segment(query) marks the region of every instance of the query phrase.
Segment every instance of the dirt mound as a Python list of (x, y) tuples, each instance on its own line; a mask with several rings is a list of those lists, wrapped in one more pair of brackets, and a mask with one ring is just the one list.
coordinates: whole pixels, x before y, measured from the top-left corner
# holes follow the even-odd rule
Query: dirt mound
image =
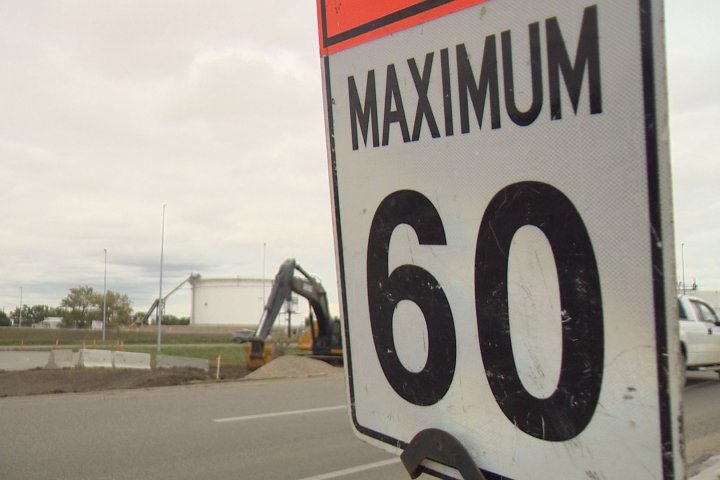
[[(109, 390), (156, 387), (215, 381), (215, 370), (209, 373), (199, 369), (185, 368), (142, 370), (83, 368), (52, 370), (38, 369), (23, 371), (0, 371), (0, 397), (56, 393), (102, 391)], [(228, 366), (221, 369), (221, 380), (242, 378), (249, 372), (243, 367), (232, 367)]]
[(263, 379), (286, 378), (300, 378), (320, 376), (340, 376), (344, 375), (344, 371), (342, 367), (335, 367), (323, 361), (305, 357), (287, 355), (276, 358), (262, 367), (247, 375), (245, 378), (254, 380)]

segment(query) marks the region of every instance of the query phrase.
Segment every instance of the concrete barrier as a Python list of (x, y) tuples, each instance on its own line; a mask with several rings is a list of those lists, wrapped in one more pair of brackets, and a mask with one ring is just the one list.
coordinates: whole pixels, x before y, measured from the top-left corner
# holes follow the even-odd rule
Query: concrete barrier
[(49, 355), (48, 362), (45, 368), (72, 368), (76, 366), (73, 356), (73, 351), (70, 349), (61, 349), (57, 350), (51, 350)]
[(143, 353), (127, 352), (116, 351), (112, 353), (113, 366), (116, 368), (131, 369), (151, 369), (151, 358), (150, 354)]
[[(14, 371), (23, 370), (27, 370), (44, 367), (47, 363), (48, 356), (47, 352), (14, 351), (0, 351), (0, 370)], [(1, 328), (11, 328), (9, 327), (0, 327)]]
[(107, 350), (81, 349), (80, 352), (78, 366), (89, 368), (113, 368), (113, 356), (111, 351)]
[(158, 355), (156, 358), (156, 368), (194, 368), (201, 369), (205, 371), (209, 371), (209, 362), (207, 359), (203, 359), (162, 355)]

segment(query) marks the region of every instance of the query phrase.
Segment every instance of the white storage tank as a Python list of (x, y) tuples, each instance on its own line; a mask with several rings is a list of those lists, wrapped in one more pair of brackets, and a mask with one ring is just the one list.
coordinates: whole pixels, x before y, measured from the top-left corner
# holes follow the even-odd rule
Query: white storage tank
[[(250, 278), (237, 277), (201, 277), (192, 281), (191, 310), (191, 325), (234, 325), (256, 327), (261, 317), (265, 303), (272, 287), (272, 279)], [(308, 316), (309, 308), (307, 301), (301, 298), (298, 302), (295, 298), (292, 304), (291, 324), (294, 328), (304, 326), (304, 319)], [(285, 307), (275, 320), (275, 327), (287, 326), (287, 315)]]

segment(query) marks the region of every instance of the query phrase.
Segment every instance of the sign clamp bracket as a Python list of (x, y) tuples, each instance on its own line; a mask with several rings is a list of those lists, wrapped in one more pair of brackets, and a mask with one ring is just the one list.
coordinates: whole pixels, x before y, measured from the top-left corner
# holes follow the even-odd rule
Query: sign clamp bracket
[(400, 457), (403, 464), (413, 480), (418, 477), (423, 471), (422, 461), (426, 459), (435, 461), (459, 471), (464, 480), (487, 480), (481, 471), (477, 466), (467, 450), (458, 439), (449, 433), (440, 429), (430, 428), (421, 431), (415, 435)]

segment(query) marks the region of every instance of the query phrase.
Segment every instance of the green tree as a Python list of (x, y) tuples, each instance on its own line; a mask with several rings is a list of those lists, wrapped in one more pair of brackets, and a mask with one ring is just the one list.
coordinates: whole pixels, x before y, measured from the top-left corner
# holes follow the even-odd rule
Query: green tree
[(24, 305), (22, 311), (22, 315), (20, 314), (21, 310), (19, 307), (17, 307), (10, 311), (9, 316), (13, 326), (18, 326), (18, 322), (22, 321), (22, 325), (27, 326), (28, 324), (26, 319), (27, 311), (27, 306)]
[(54, 307), (50, 307), (46, 305), (35, 305), (28, 308), (27, 311), (27, 318), (24, 310), (23, 315), (24, 321), (26, 318), (31, 321), (32, 325), (43, 321), (45, 318), (62, 316), (58, 309)]
[(190, 317), (178, 317), (174, 315), (170, 314), (165, 314), (162, 321), (164, 325), (189, 325), (190, 321)]
[(103, 305), (105, 302), (106, 314), (106, 326), (111, 326), (128, 325), (132, 323), (132, 313), (131, 302), (128, 295), (108, 290), (104, 300), (102, 293), (97, 293), (93, 295), (93, 303), (96, 307), (99, 314), (99, 319), (102, 320)]
[(32, 322), (32, 318), (30, 318), (30, 308), (26, 305), (22, 305), (22, 316), (20, 307), (17, 307), (10, 312), (9, 317), (12, 321), (13, 325), (17, 326), (18, 325), (26, 327), (30, 326)]
[(105, 307), (106, 321), (106, 327), (129, 325), (132, 321), (133, 313), (129, 296), (108, 289), (104, 297), (102, 293), (96, 293), (90, 286), (81, 286), (75, 288), (71, 288), (69, 293), (61, 302), (64, 313), (62, 314), (64, 326), (78, 328), (86, 328), (90, 326), (93, 320), (103, 320), (103, 307)]
[(11, 326), (11, 322), (9, 317), (8, 316), (4, 311), (0, 311), (0, 327), (7, 327)]
[(64, 309), (63, 322), (67, 327), (81, 328), (85, 328), (89, 326), (97, 309), (94, 299), (95, 295), (92, 288), (88, 286), (80, 286), (71, 289), (67, 296), (61, 300), (61, 305)]
[[(54, 307), (50, 307), (46, 305), (33, 305), (35, 306), (22, 305), (22, 326), (28, 327), (41, 322), (48, 317), (57, 317), (62, 316), (62, 310)], [(16, 307), (10, 314), (9, 317), (16, 326), (20, 321), (20, 308)]]

